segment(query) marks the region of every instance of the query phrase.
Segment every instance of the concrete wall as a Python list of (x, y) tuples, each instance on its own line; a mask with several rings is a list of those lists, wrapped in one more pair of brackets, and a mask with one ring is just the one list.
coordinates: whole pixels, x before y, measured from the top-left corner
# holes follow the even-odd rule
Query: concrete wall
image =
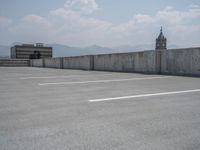
[(32, 66), (42, 67), (41, 66), (52, 68), (75, 69), (94, 70), (111, 71), (132, 72), (149, 73), (162, 74), (185, 75), (196, 76), (200, 76), (200, 48), (190, 48), (186, 49), (162, 50), (154, 50), (150, 51), (138, 52), (112, 54), (96, 55), (81, 56), (73, 57), (55, 58), (49, 59), (31, 60)]
[(63, 58), (63, 68), (66, 69), (78, 69), (89, 70), (93, 70), (94, 61), (93, 63), (93, 61), (94, 57), (90, 55), (86, 56), (82, 56), (72, 57), (67, 57)]
[(44, 67), (43, 64), (43, 59), (33, 59), (35, 60), (30, 60), (30, 66), (39, 67)]
[(165, 74), (182, 75), (200, 76), (200, 48), (190, 48), (186, 49), (180, 49), (172, 50), (162, 51), (161, 56), (161, 73)]
[(156, 62), (155, 51), (146, 51), (144, 52), (138, 52), (126, 53), (114, 54), (96, 55), (94, 57), (94, 70), (117, 71), (128, 72), (132, 72), (151, 73), (155, 73), (156, 70), (155, 65)]
[(29, 66), (29, 62), (30, 64), (29, 60), (25, 59), (0, 59), (0, 67), (20, 67)]
[(43, 64), (44, 62), (43, 66), (44, 64), (44, 67), (50, 68), (54, 68), (61, 69), (62, 67), (62, 61), (61, 63), (62, 58), (45, 58)]

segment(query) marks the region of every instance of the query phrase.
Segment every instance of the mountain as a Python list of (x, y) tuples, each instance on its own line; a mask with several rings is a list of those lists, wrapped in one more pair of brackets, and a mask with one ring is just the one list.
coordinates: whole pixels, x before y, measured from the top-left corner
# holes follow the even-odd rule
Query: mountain
[[(114, 49), (99, 46), (95, 45), (83, 48), (77, 47), (72, 47), (64, 45), (58, 44), (47, 44), (47, 46), (49, 46), (53, 47), (53, 57), (57, 57), (72, 56), (88, 55), (97, 54), (101, 54), (117, 52), (118, 51), (112, 50)], [(6, 46), (0, 45), (0, 57), (9, 57), (10, 55), (10, 47), (12, 46)], [(16, 43), (16, 42), (11, 45), (20, 45), (23, 43)]]
[(53, 48), (53, 56), (56, 57), (73, 56), (87, 55), (98, 54), (103, 54), (117, 52), (117, 51), (111, 48), (103, 47), (95, 45), (87, 47), (82, 48), (78, 47), (72, 47), (64, 45), (56, 44), (49, 44), (48, 46), (54, 47)]
[(10, 46), (8, 46), (0, 45), (0, 57), (9, 57), (10, 55)]
[(154, 48), (154, 44), (146, 44), (142, 45), (137, 45), (133, 46), (129, 45), (122, 45), (115, 47), (112, 48), (116, 50), (119, 52), (131, 52), (140, 51), (149, 50), (153, 50)]
[[(136, 51), (153, 50), (154, 48), (154, 44), (138, 45), (133, 46), (127, 45), (123, 45), (116, 47), (111, 48), (103, 47), (96, 45), (94, 45), (82, 48), (78, 47), (73, 47), (65, 45), (57, 44), (47, 44), (47, 46), (49, 46), (53, 47), (53, 57), (57, 57), (74, 56), (86, 55), (101, 54), (115, 53), (132, 52)], [(0, 57), (9, 57), (10, 55), (10, 48), (11, 46), (6, 46), (0, 45)], [(180, 48), (176, 45), (169, 45), (168, 48)], [(12, 46), (14, 45), (20, 45), (23, 43), (13, 43)]]
[(180, 46), (173, 44), (167, 46), (168, 49), (172, 49), (181, 48)]

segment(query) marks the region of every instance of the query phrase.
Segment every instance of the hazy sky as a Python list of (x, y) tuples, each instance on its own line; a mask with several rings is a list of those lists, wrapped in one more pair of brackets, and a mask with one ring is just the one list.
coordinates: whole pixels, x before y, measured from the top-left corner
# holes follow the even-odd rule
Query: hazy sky
[(169, 45), (175, 44), (181, 47), (200, 46), (200, 0), (0, 0), (0, 45), (9, 45), (15, 42), (33, 42), (56, 43), (74, 46), (87, 46), (96, 44), (98, 45), (110, 47), (124, 45), (130, 45), (151, 44), (155, 42), (155, 38), (159, 35), (160, 26), (163, 26), (164, 34), (167, 37)]

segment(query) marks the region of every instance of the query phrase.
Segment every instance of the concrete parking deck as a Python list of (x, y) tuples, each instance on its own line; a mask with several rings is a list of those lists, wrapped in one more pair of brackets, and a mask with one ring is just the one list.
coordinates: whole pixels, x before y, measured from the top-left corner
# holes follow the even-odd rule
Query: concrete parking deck
[(200, 149), (200, 78), (175, 76), (149, 75), (129, 73), (104, 72), (92, 71), (69, 70), (23, 67), (19, 68), (9, 67), (10, 68), (0, 67), (0, 149), (5, 150), (53, 150), (57, 149), (90, 150), (108, 150), (112, 149), (119, 150), (125, 149), (134, 150), (195, 150)]

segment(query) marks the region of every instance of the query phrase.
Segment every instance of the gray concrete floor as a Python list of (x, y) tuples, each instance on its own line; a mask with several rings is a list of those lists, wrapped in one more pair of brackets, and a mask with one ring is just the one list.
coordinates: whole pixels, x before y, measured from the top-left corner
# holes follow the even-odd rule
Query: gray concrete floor
[[(122, 73), (72, 70), (65, 70), (21, 67), (23, 68), (12, 68), (0, 67), (0, 150), (42, 150), (69, 149), (76, 150), (108, 150), (112, 149), (119, 150), (162, 150), (200, 150), (200, 90), (200, 78), (170, 76), (152, 75), (146, 75), (130, 73)], [(90, 102), (87, 100), (92, 100), (137, 95), (145, 95), (140, 97), (96, 102)], [(156, 94), (153, 96), (144, 96), (147, 94)], [(165, 93), (163, 96), (157, 93)], [(46, 85), (41, 84), (51, 83)]]

